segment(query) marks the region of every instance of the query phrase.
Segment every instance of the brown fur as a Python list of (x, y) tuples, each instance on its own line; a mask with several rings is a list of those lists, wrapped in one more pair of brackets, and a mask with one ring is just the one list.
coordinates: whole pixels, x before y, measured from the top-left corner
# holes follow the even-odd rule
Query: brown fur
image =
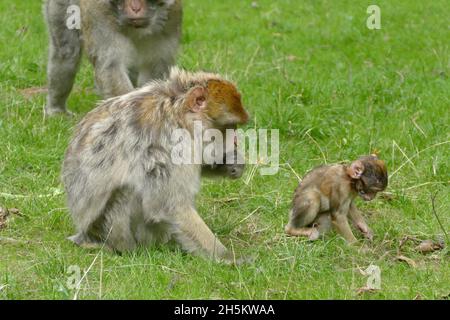
[(292, 208), (290, 215), (290, 220), (285, 229), (289, 235), (300, 236), (307, 236), (313, 241), (326, 232), (328, 228), (324, 228), (323, 224), (334, 225), (339, 233), (349, 242), (355, 242), (356, 240), (348, 224), (347, 217), (351, 219), (359, 230), (368, 238), (372, 238), (372, 233), (354, 205), (354, 201), (358, 194), (366, 201), (371, 200), (375, 197), (376, 193), (385, 189), (387, 185), (387, 170), (385, 164), (375, 156), (366, 156), (354, 161), (350, 166), (341, 164), (317, 167), (306, 175), (295, 191)]

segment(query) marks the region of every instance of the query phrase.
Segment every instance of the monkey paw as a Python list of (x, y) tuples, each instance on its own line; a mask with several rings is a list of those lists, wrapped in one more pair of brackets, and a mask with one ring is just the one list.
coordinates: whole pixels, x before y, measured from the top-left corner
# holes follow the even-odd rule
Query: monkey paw
[(373, 241), (373, 233), (370, 229), (366, 224), (364, 224), (360, 223), (356, 225), (359, 230), (360, 230), (364, 237), (370, 241)]
[(369, 232), (363, 233), (363, 234), (365, 238), (371, 242), (373, 241), (373, 232), (370, 230), (367, 231)]
[(46, 117), (51, 117), (60, 116), (73, 117), (75, 114), (72, 112), (62, 108), (50, 108), (46, 107), (44, 111), (45, 118)]
[(100, 243), (90, 241), (82, 234), (77, 234), (66, 238), (71, 241), (78, 246), (85, 249), (98, 249), (102, 247), (102, 244)]
[(319, 231), (315, 228), (312, 228), (308, 237), (308, 238), (310, 241), (314, 241), (318, 239), (320, 235)]

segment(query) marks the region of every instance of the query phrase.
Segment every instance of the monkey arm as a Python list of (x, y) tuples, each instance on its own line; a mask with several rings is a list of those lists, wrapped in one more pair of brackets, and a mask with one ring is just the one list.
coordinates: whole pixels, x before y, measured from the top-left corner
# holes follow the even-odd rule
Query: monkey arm
[(350, 219), (353, 223), (356, 228), (360, 230), (363, 235), (368, 239), (372, 241), (373, 237), (373, 233), (365, 221), (365, 220), (360, 211), (359, 211), (354, 203), (352, 203), (349, 210), (349, 217)]
[(178, 232), (175, 233), (175, 237), (177, 241), (182, 247), (186, 251), (201, 255), (218, 260), (222, 260), (227, 254), (227, 249), (213, 233), (206, 224), (194, 208), (188, 208), (177, 213), (175, 216)]
[(343, 236), (346, 241), (351, 244), (352, 244), (358, 241), (357, 240), (353, 234), (349, 224), (347, 214), (348, 216), (349, 209), (348, 205), (343, 205), (338, 209), (332, 213), (332, 223), (338, 233)]

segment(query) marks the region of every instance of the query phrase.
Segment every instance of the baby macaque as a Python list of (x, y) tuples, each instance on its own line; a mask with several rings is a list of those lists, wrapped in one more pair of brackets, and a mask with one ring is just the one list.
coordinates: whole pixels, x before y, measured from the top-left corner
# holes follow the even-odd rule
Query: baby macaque
[(348, 243), (353, 243), (357, 241), (348, 222), (348, 216), (366, 238), (372, 241), (373, 235), (354, 203), (355, 198), (359, 195), (363, 200), (368, 201), (374, 199), (377, 193), (386, 189), (388, 182), (388, 176), (385, 164), (375, 155), (362, 157), (348, 165), (341, 164), (321, 166), (314, 169), (305, 176), (295, 191), (293, 202), (293, 207), (290, 213), (290, 220), (285, 229), (287, 234), (293, 236), (304, 236), (312, 240), (316, 240), (334, 226), (338, 233), (343, 236)]
[(173, 238), (185, 251), (220, 260), (231, 261), (230, 253), (211, 231), (197, 212), (195, 206), (195, 197), (200, 187), (201, 163), (179, 164), (173, 160), (173, 151), (179, 141), (173, 140), (173, 133), (180, 128), (189, 132), (188, 136), (194, 141), (194, 125), (201, 121), (203, 133), (208, 129), (226, 130), (248, 122), (248, 115), (243, 107), (240, 94), (235, 85), (219, 76), (211, 73), (190, 73), (173, 68), (167, 80), (154, 81), (140, 89), (105, 101), (85, 116), (78, 126), (67, 150), (63, 166), (62, 176), (68, 200), (68, 206), (78, 232), (69, 239), (83, 247), (97, 247), (104, 244), (110, 249), (121, 252), (131, 250), (140, 245), (149, 245), (156, 242), (164, 243)]

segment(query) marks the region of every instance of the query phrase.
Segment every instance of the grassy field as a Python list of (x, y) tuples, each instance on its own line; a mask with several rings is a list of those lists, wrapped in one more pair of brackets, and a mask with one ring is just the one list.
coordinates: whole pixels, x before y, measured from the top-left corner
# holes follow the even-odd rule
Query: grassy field
[[(44, 94), (30, 94), (33, 88), (45, 87), (47, 38), (41, 11), (41, 1), (0, 1), (0, 207), (18, 208), (21, 214), (11, 214), (0, 232), (0, 299), (175, 299), (308, 299), (433, 299), (448, 298), (450, 293), (450, 260), (447, 248), (425, 255), (416, 251), (414, 241), (400, 242), (405, 237), (446, 241), (444, 230), (450, 231), (449, 184), (450, 29), (448, 20), (449, 2), (445, 0), (427, 1), (271, 0), (239, 1), (185, 0), (184, 32), (178, 64), (190, 70), (205, 69), (227, 74), (238, 83), (252, 119), (248, 127), (280, 129), (280, 170), (276, 176), (262, 176), (248, 168), (241, 180), (204, 180), (197, 203), (200, 213), (225, 244), (238, 254), (258, 257), (254, 263), (237, 267), (221, 265), (188, 255), (173, 247), (148, 248), (120, 256), (105, 252), (81, 250), (65, 239), (73, 233), (73, 225), (67, 211), (59, 177), (62, 158), (74, 125), (93, 107), (98, 99), (93, 90), (92, 67), (84, 62), (69, 102), (70, 108), (78, 114), (74, 119), (43, 119)], [(375, 234), (375, 240), (365, 252), (345, 245), (344, 241), (333, 233), (323, 240), (312, 243), (302, 239), (286, 237), (283, 232), (293, 192), (300, 176), (318, 164), (350, 160), (375, 150), (386, 160), (390, 173), (388, 194), (369, 203), (358, 202)], [(361, 273), (371, 264), (381, 268), (381, 289), (374, 292), (357, 293), (369, 279)], [(367, 7), (374, 2), (381, 7), (382, 30), (370, 30), (366, 27)], [(70, 288), (71, 266), (78, 266), (85, 276), (78, 291)], [(433, 212), (432, 195), (436, 195)]]

